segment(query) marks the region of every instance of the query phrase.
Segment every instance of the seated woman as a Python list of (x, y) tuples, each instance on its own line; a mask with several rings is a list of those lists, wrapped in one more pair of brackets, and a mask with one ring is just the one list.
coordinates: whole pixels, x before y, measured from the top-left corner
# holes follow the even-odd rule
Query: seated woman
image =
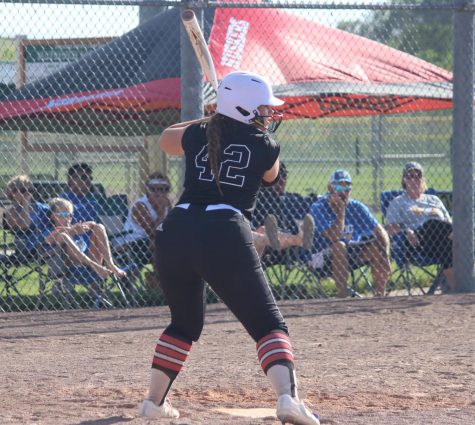
[(436, 195), (424, 194), (427, 189), (422, 166), (416, 162), (411, 162), (406, 164), (403, 170), (402, 185), (405, 192), (391, 201), (388, 207), (387, 216), (387, 229), (390, 237), (399, 232), (404, 232), (407, 242), (409, 254), (416, 252), (435, 259), (442, 267), (450, 289), (453, 289), (454, 282), (452, 256), (452, 220), (442, 201)]
[(20, 175), (14, 177), (7, 182), (6, 189), (7, 196), (12, 203), (11, 207), (6, 209), (4, 217), (4, 222), (7, 228), (15, 235), (16, 255), (21, 262), (34, 258), (36, 253), (37, 247), (41, 244), (43, 232), (47, 222), (47, 216), (48, 206), (39, 202), (34, 201), (33, 196), (33, 185), (29, 177), (25, 175)]
[(124, 231), (125, 235), (121, 238), (119, 245), (114, 246), (116, 251), (120, 251), (127, 248), (132, 255), (134, 263), (140, 266), (150, 263), (153, 250), (154, 232), (156, 228), (165, 218), (171, 207), (170, 193), (171, 185), (168, 177), (158, 171), (150, 175), (146, 183), (146, 190), (145, 194), (135, 201), (130, 208), (128, 215), (124, 224)]
[(83, 265), (95, 272), (102, 280), (112, 274), (118, 277), (122, 277), (127, 274), (114, 263), (112, 256), (108, 238), (104, 226), (93, 222), (82, 222), (72, 225), (73, 214), (74, 208), (71, 202), (62, 198), (53, 198), (49, 203), (50, 228), (44, 232), (44, 240), (46, 245), (53, 246), (60, 246), (65, 254), (66, 267), (74, 265)]

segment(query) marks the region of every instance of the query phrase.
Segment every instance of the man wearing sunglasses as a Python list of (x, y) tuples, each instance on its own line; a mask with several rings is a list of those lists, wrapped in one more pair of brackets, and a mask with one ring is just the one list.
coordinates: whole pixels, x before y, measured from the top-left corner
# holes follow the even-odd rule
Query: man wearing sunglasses
[(167, 176), (159, 172), (155, 172), (150, 174), (147, 180), (145, 193), (131, 205), (128, 215), (124, 224), (124, 236), (115, 242), (115, 251), (126, 249), (133, 254), (133, 262), (140, 266), (147, 264), (151, 261), (155, 229), (164, 219), (173, 205), (170, 196), (171, 185)]
[(387, 233), (365, 204), (351, 198), (352, 182), (351, 176), (346, 170), (338, 169), (332, 173), (328, 185), (328, 192), (311, 205), (310, 211), (315, 221), (315, 230), (314, 253), (312, 257), (311, 266), (321, 271), (324, 276), (329, 275), (334, 279), (338, 293), (338, 297), (347, 297), (347, 283), (350, 270), (356, 269), (366, 264), (370, 266), (377, 296), (383, 296), (385, 287), (390, 275), (389, 248), (389, 238)]

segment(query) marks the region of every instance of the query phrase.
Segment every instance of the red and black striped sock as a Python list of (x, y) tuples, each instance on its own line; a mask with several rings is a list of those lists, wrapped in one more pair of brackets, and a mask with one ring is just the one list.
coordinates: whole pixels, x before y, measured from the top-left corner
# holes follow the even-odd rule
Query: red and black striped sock
[(277, 363), (284, 364), (293, 363), (294, 359), (292, 348), (289, 336), (283, 332), (272, 332), (259, 340), (256, 345), (257, 353), (260, 364), (265, 373), (273, 365)]
[(174, 336), (163, 333), (160, 337), (155, 349), (155, 352), (152, 364), (152, 368), (155, 368), (161, 370), (165, 373), (173, 380), (183, 367), (192, 346), (191, 342), (182, 340)]
[(274, 331), (259, 340), (256, 345), (258, 357), (262, 368), (268, 377), (277, 396), (284, 394), (288, 394), (293, 397), (297, 397), (297, 384), (295, 376), (294, 358), (289, 336), (282, 332)]

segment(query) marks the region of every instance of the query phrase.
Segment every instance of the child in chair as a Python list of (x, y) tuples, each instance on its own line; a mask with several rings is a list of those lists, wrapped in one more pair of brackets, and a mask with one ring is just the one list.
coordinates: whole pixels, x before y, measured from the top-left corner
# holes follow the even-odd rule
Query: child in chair
[(104, 226), (91, 221), (72, 224), (73, 214), (74, 208), (71, 202), (62, 198), (53, 198), (49, 203), (50, 212), (49, 210), (51, 228), (45, 232), (45, 244), (52, 246), (61, 246), (64, 252), (67, 265), (82, 265), (87, 267), (97, 274), (102, 280), (112, 274), (118, 277), (123, 277), (127, 274), (115, 264), (112, 257), (109, 241)]

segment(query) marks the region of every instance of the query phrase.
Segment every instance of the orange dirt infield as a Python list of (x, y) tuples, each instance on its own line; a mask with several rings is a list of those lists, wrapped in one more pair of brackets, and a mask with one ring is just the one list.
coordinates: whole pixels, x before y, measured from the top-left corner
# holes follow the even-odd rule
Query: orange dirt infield
[[(154, 345), (169, 318), (167, 307), (128, 310), (9, 314), (0, 314), (0, 424), (81, 424), (85, 425), (140, 424), (150, 423), (184, 425), (280, 424), (272, 414), (276, 400), (257, 362), (254, 343), (224, 305), (208, 305), (205, 329), (199, 343), (194, 344), (191, 354), (171, 393), (171, 402), (181, 413), (181, 419), (151, 421), (136, 417), (136, 407), (146, 393)], [(296, 359), (301, 397), (322, 416), (322, 424), (421, 425), (475, 424), (475, 294), (350, 300), (290, 301), (279, 304), (290, 329)]]

